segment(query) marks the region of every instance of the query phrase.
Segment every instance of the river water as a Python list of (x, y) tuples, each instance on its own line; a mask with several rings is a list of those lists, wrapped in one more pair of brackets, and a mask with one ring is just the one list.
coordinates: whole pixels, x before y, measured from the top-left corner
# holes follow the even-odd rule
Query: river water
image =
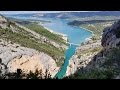
[(85, 39), (90, 37), (92, 33), (82, 28), (76, 27), (71, 26), (66, 23), (70, 22), (70, 20), (60, 19), (46, 19), (52, 22), (50, 23), (46, 23), (42, 25), (50, 29), (51, 29), (56, 32), (62, 33), (67, 35), (69, 42), (70, 43), (72, 43), (66, 51), (65, 54), (65, 58), (64, 63), (61, 68), (61, 70), (55, 75), (55, 79), (57, 76), (57, 78), (62, 79), (64, 76), (66, 72), (67, 68), (68, 64), (69, 66), (69, 61), (70, 59), (74, 54), (77, 46), (81, 44), (81, 43), (85, 41)]
[[(62, 19), (46, 18), (37, 18), (25, 17), (21, 17), (17, 16), (19, 17), (15, 17), (13, 18), (24, 19), (44, 20), (50, 21), (52, 22), (44, 23), (43, 26), (53, 30), (54, 31), (59, 33), (66, 34), (68, 38), (70, 44), (71, 43), (72, 43), (66, 51), (65, 54), (65, 58), (64, 63), (61, 68), (61, 70), (54, 76), (60, 79), (62, 79), (66, 73), (67, 67), (69, 63), (70, 58), (74, 55), (75, 51), (77, 46), (80, 45), (83, 41), (84, 43), (85, 39), (91, 37), (92, 33), (82, 28), (78, 27), (74, 27), (67, 24), (67, 23), (71, 21), (69, 20)], [(76, 45), (77, 43), (78, 45)]]

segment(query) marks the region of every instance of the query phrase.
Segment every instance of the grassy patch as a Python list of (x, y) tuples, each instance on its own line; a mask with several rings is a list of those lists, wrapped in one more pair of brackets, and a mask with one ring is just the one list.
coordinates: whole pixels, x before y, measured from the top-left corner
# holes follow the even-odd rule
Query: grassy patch
[(33, 30), (41, 35), (42, 35), (52, 40), (53, 40), (58, 43), (62, 43), (66, 45), (67, 45), (67, 44), (63, 38), (62, 40), (62, 37), (60, 35), (54, 34), (49, 31), (45, 29), (41, 26), (34, 23), (30, 23), (32, 24), (23, 25), (32, 30)]
[(80, 59), (81, 55), (88, 54), (92, 54), (96, 52), (99, 52), (100, 51), (102, 47), (93, 47), (95, 48), (91, 48), (83, 50), (78, 54), (78, 55)]

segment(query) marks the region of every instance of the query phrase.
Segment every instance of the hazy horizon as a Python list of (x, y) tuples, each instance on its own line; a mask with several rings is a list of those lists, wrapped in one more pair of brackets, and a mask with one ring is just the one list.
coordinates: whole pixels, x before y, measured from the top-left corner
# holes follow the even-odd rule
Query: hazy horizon
[(24, 14), (37, 13), (54, 13), (67, 12), (101, 12), (99, 11), (0, 11), (0, 14)]

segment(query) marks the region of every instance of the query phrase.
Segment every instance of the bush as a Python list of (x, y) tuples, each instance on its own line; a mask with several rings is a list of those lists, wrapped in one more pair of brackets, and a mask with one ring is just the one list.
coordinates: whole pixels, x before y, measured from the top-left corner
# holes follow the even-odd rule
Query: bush
[(91, 69), (93, 70), (86, 71), (82, 70), (84, 71), (78, 70), (76, 71), (75, 74), (69, 76), (64, 78), (65, 79), (112, 79), (114, 75), (114, 72), (110, 70), (105, 70)]
[(52, 79), (50, 73), (49, 73), (47, 69), (44, 75), (42, 71), (43, 70), (36, 70), (35, 73), (34, 73), (30, 71), (29, 74), (24, 73), (21, 69), (17, 69), (17, 72), (11, 73), (7, 73), (3, 75), (0, 75), (0, 79)]

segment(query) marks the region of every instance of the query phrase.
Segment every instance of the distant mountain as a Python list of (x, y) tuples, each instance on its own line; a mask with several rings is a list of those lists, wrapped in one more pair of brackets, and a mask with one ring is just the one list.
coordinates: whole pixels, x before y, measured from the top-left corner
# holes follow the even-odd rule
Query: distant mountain
[(34, 14), (33, 16), (40, 17), (55, 18), (67, 19), (70, 18), (77, 18), (81, 17), (82, 18), (86, 17), (99, 16), (120, 16), (120, 12), (118, 11), (102, 11), (100, 12), (68, 12), (54, 13), (46, 13), (42, 14), (44, 13), (40, 14), (42, 13), (38, 14)]
[(102, 11), (98, 12), (66, 12), (52, 13), (38, 13), (24, 14), (19, 14), (7, 15), (10, 16), (14, 16), (27, 17), (32, 17), (30, 16), (36, 17), (40, 17), (53, 18), (59, 18), (64, 19), (73, 18), (77, 18), (82, 17), (80, 18), (86, 17), (99, 16), (120, 16), (120, 12), (118, 11)]
[(110, 22), (111, 21), (111, 22), (116, 20), (95, 20), (82, 21), (75, 20), (73, 21), (68, 23), (68, 25), (80, 26), (82, 24), (92, 24), (105, 22)]

